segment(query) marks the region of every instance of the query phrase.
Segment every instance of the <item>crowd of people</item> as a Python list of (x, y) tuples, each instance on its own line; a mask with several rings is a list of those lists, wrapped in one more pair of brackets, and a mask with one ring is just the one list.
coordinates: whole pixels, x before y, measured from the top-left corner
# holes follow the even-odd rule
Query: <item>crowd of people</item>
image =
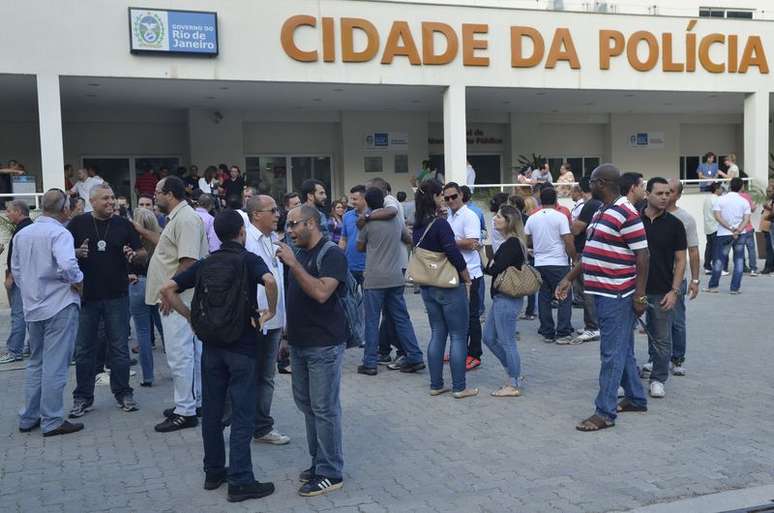
[[(212, 491), (227, 482), (229, 502), (262, 497), (274, 492), (274, 484), (255, 481), (249, 443), (288, 444), (291, 439), (276, 428), (271, 413), (275, 372), (291, 373), (293, 399), (304, 416), (311, 465), (299, 474), (301, 496), (317, 496), (343, 486), (342, 416), (340, 390), (344, 351), (356, 338), (363, 352), (356, 374), (373, 378), (380, 368), (413, 374), (429, 368), (429, 396), (475, 397), (480, 390), (468, 383), (469, 372), (482, 365), (484, 344), (503, 368), (503, 384), (490, 394), (501, 399), (523, 394), (521, 362), (517, 343), (523, 320), (539, 319), (537, 332), (545, 342), (568, 346), (600, 340), (601, 365), (594, 413), (575, 427), (582, 432), (613, 427), (620, 412), (647, 412), (647, 397), (665, 398), (667, 378), (686, 374), (686, 302), (699, 294), (701, 267), (696, 221), (679, 204), (683, 189), (679, 180), (625, 173), (605, 163), (577, 184), (554, 185), (536, 169), (534, 194), (496, 194), (489, 205), (494, 216), (488, 226), (467, 185), (444, 181), (430, 171), (418, 181), (412, 202), (380, 177), (352, 187), (344, 200), (329, 203), (325, 184), (312, 178), (278, 201), (245, 184), (237, 166), (207, 169), (201, 179), (194, 165), (187, 176), (145, 174), (137, 179), (139, 203), (131, 209), (95, 171), (78, 170), (78, 181), (65, 192), (55, 188), (42, 195), (41, 214), (33, 223), (26, 202), (10, 201), (6, 214), (16, 228), (9, 247), (6, 283), (11, 303), (11, 331), (2, 363), (23, 360), (25, 338), (29, 344), (24, 405), (18, 421), (21, 433), (40, 429), (45, 437), (75, 433), (85, 428), (78, 420), (95, 407), (95, 383), (106, 374), (117, 406), (126, 414), (140, 410), (131, 386), (130, 321), (145, 387), (154, 387), (153, 339), (158, 331), (172, 378), (174, 405), (162, 412), (154, 431), (168, 433), (201, 425), (204, 454), (204, 488)], [(734, 177), (726, 194), (715, 183), (708, 186), (711, 216), (703, 216), (711, 257), (709, 292), (716, 292), (732, 246), (735, 261), (730, 293), (740, 292), (751, 207), (740, 178)], [(407, 279), (420, 292), (431, 331), (424, 355), (403, 296)], [(634, 354), (634, 333), (640, 326), (648, 338), (648, 361), (638, 368)], [(70, 363), (76, 365), (72, 407), (66, 416), (63, 396)], [(566, 187), (575, 203), (571, 210), (559, 205), (560, 187)], [(428, 258), (436, 263), (421, 280), (413, 270)], [(583, 328), (572, 326), (573, 305), (583, 309)], [(444, 385), (444, 362), (450, 366), (451, 387)], [(83, 200), (82, 214), (72, 215), (77, 205), (71, 194)], [(749, 255), (750, 275), (756, 270), (756, 254)], [(227, 459), (224, 427), (231, 426)], [(715, 232), (705, 225), (714, 219)]]

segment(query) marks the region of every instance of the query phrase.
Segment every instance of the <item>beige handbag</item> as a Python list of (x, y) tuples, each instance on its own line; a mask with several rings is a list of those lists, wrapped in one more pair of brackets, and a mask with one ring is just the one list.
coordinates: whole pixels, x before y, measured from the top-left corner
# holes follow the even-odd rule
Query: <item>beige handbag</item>
[(430, 228), (435, 221), (434, 219), (428, 226), (414, 249), (409, 260), (406, 278), (409, 283), (419, 285), (432, 286), (442, 288), (454, 288), (460, 285), (460, 281), (459, 274), (457, 270), (448, 259), (445, 253), (432, 251), (420, 248), (419, 246)]
[(524, 262), (520, 270), (514, 266), (510, 266), (496, 277), (494, 281), (494, 287), (497, 292), (510, 297), (516, 298), (533, 295), (540, 290), (542, 283), (542, 277), (538, 271), (527, 263), (527, 252), (523, 242), (518, 238), (521, 245), (524, 257)]

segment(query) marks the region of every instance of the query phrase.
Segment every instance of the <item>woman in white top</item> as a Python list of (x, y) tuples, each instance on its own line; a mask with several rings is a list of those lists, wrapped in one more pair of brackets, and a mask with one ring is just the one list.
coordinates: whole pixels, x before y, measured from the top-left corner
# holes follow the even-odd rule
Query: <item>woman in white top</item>
[(217, 180), (215, 177), (217, 169), (213, 166), (209, 166), (205, 171), (204, 176), (199, 179), (198, 183), (198, 187), (202, 193), (209, 194), (216, 194), (217, 190)]
[(558, 196), (563, 198), (570, 197), (572, 185), (571, 184), (575, 182), (574, 174), (572, 173), (570, 165), (567, 163), (563, 163), (560, 168), (560, 174), (557, 180), (557, 190)]

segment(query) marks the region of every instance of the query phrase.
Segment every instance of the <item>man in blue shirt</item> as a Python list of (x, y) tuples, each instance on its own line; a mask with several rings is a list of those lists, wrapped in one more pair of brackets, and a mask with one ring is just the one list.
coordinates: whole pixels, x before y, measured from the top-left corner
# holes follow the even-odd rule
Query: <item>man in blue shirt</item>
[(357, 224), (358, 217), (364, 213), (366, 209), (365, 195), (366, 189), (364, 185), (357, 185), (350, 190), (350, 203), (354, 209), (347, 211), (343, 217), (342, 235), (338, 245), (344, 251), (347, 259), (349, 270), (353, 276), (362, 287), (364, 277), (363, 275), (365, 268), (366, 254), (357, 250), (357, 242), (359, 231)]
[[(698, 179), (714, 179), (718, 177), (718, 165), (715, 154), (712, 152), (708, 152), (704, 157), (704, 162), (700, 163), (696, 171)], [(711, 183), (700, 183), (700, 190), (704, 192), (709, 191)]]

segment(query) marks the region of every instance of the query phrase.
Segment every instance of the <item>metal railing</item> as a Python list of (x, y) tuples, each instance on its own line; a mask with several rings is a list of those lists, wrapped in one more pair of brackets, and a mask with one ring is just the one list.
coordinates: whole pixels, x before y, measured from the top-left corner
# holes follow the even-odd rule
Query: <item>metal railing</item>
[(40, 208), (40, 198), (45, 194), (41, 192), (36, 192), (34, 193), (0, 193), (0, 202), (4, 199), (21, 199), (33, 197), (35, 206), (34, 209), (36, 210)]
[[(535, 186), (535, 184), (512, 183), (503, 183), (499, 184), (475, 184), (473, 188), (474, 192), (480, 189), (486, 189), (499, 188), (499, 192), (504, 192), (508, 188), (531, 188)], [(725, 178), (719, 178), (715, 179), (681, 179), (680, 181), (686, 190), (690, 190), (701, 186), (701, 184), (718, 183), (725, 183), (730, 182), (731, 179)], [(578, 184), (578, 182), (559, 183), (553, 182), (554, 187), (571, 187)], [(745, 182), (752, 182), (753, 178), (747, 177), (741, 179)], [(645, 177), (643, 180), (648, 181)]]

